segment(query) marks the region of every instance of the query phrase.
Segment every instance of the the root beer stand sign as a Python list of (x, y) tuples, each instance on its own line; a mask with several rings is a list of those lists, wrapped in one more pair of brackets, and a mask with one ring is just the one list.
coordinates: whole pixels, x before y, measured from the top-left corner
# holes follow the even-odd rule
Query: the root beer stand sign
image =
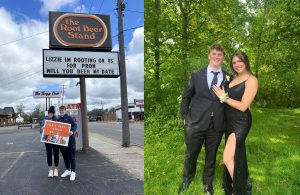
[(83, 117), (88, 115), (87, 114), (85, 80), (86, 77), (109, 78), (115, 78), (120, 76), (119, 69), (119, 56), (118, 52), (111, 52), (112, 46), (112, 42), (110, 24), (110, 15), (90, 14), (67, 13), (63, 12), (49, 12), (49, 49), (43, 49), (43, 77), (76, 77), (80, 78), (80, 89), (81, 105), (82, 127), (83, 150), (85, 151), (89, 149), (87, 117)]
[(109, 15), (98, 15), (69, 13), (59, 12), (49, 12), (50, 23), (49, 31), (50, 39), (50, 48), (64, 48), (68, 47), (77, 48), (86, 48), (98, 50), (102, 50), (111, 51), (112, 47), (112, 44), (110, 28), (110, 19)]
[(110, 27), (110, 19), (109, 15), (98, 15), (57, 12), (49, 12), (50, 25), (49, 38), (50, 36), (49, 44), (50, 49), (43, 49), (43, 77), (78, 77), (82, 76), (87, 77), (98, 77), (115, 78), (120, 76), (119, 69), (119, 59), (118, 52), (107, 52), (112, 50), (112, 45)]

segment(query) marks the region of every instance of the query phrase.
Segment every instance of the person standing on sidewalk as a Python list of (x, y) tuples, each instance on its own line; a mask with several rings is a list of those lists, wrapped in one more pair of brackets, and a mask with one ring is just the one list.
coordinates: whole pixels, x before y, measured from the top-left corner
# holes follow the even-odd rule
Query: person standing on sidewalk
[(66, 168), (65, 172), (61, 175), (62, 178), (66, 177), (70, 175), (70, 181), (74, 181), (76, 177), (75, 168), (76, 170), (76, 162), (75, 157), (76, 147), (76, 143), (74, 134), (77, 128), (77, 124), (74, 121), (71, 116), (69, 116), (66, 112), (66, 107), (64, 106), (60, 106), (59, 110), (60, 114), (60, 118), (59, 116), (58, 121), (59, 122), (71, 124), (71, 129), (69, 137), (69, 142), (67, 147), (65, 146), (60, 146), (61, 153), (62, 153), (65, 164), (65, 168)]
[[(59, 176), (58, 175), (59, 155), (59, 145), (52, 144), (48, 143), (45, 143), (46, 150), (47, 154), (47, 161), (49, 168), (48, 177), (50, 178)], [(41, 123), (40, 133), (42, 133), (44, 126), (46, 120), (49, 120), (56, 121), (55, 113), (55, 109), (54, 106), (51, 106), (48, 111), (48, 116), (46, 116), (44, 120)], [(55, 166), (53, 170), (52, 163), (52, 152), (53, 150), (54, 160), (54, 164)]]

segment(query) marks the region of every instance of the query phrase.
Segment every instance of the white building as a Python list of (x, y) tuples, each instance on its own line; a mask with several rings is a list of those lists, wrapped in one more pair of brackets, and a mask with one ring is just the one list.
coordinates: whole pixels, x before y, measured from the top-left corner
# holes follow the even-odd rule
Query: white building
[[(136, 105), (133, 103), (129, 103), (128, 106), (128, 112), (129, 120), (139, 121), (143, 121), (144, 119), (144, 105)], [(119, 121), (122, 120), (122, 116), (121, 105), (115, 107), (117, 120)]]

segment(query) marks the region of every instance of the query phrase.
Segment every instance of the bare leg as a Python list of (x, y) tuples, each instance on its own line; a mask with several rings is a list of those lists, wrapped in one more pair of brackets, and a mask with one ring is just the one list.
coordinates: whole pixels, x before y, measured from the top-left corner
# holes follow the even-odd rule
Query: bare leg
[(234, 133), (231, 133), (228, 138), (226, 144), (223, 155), (223, 161), (228, 170), (229, 173), (233, 181), (234, 165), (234, 160), (236, 144), (236, 137)]

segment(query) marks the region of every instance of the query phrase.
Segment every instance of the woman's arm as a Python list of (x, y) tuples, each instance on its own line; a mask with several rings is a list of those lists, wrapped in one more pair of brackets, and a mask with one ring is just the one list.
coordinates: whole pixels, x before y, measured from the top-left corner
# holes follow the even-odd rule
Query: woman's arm
[[(258, 80), (253, 76), (252, 76), (246, 81), (245, 86), (245, 90), (241, 101), (234, 100), (229, 97), (226, 102), (228, 105), (239, 110), (243, 112), (247, 110), (250, 106), (250, 105), (254, 98), (257, 92), (258, 86)], [(219, 87), (215, 86), (213, 86), (213, 90), (219, 98), (225, 92), (223, 88), (221, 90)]]

